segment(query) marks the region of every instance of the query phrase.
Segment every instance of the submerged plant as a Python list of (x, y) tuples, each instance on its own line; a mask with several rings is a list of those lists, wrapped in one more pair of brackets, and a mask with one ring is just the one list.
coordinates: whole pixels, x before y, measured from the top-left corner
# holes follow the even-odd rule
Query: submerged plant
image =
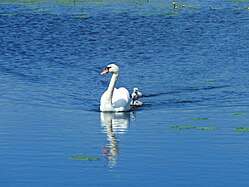
[(71, 160), (84, 161), (96, 161), (101, 160), (97, 157), (83, 156), (71, 156), (70, 158)]

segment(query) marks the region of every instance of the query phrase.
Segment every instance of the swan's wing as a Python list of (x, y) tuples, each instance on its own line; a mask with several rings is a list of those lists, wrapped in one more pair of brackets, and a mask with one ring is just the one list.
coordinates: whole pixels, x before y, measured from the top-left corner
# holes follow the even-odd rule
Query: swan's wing
[(125, 109), (129, 108), (130, 106), (130, 95), (127, 89), (123, 87), (122, 87), (118, 89), (114, 88), (116, 89), (114, 89), (112, 101), (113, 105), (114, 108), (118, 108), (123, 107)]

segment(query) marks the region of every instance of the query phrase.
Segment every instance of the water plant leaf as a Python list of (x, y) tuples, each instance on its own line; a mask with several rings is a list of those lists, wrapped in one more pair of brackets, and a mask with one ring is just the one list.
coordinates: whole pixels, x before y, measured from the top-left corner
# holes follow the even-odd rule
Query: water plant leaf
[(216, 81), (215, 79), (208, 79), (204, 80), (201, 80), (201, 82), (209, 83), (213, 82), (217, 82)]
[(234, 112), (231, 114), (236, 115), (242, 115), (246, 113), (244, 112)]
[(202, 117), (199, 117), (195, 118), (188, 118), (188, 120), (208, 120), (208, 118)]
[(197, 128), (194, 126), (170, 126), (167, 128), (174, 130), (182, 130), (193, 129)]
[(87, 156), (71, 156), (70, 158), (71, 160), (84, 161), (96, 161), (101, 160), (97, 157)]
[(249, 127), (239, 127), (234, 129), (237, 131), (242, 132), (249, 132)]
[(197, 127), (196, 130), (217, 130), (219, 128), (217, 127)]

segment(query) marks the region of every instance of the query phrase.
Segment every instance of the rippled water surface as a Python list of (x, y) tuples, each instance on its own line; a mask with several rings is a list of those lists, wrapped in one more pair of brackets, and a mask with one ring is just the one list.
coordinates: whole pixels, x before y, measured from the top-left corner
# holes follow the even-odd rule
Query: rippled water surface
[[(171, 1), (144, 1), (120, 2), (114, 1), (78, 2), (68, 1), (53, 3), (16, 1), (15, 3), (3, 0), (0, 4), (0, 137), (0, 184), (7, 187), (34, 186), (167, 186), (177, 187), (188, 186), (248, 186), (249, 160), (248, 134), (249, 120), (248, 58), (249, 44), (249, 19), (248, 2), (222, 1), (183, 1), (177, 2), (178, 9), (174, 9)], [(108, 63), (116, 63), (120, 69), (120, 76), (116, 87), (125, 86), (130, 92), (137, 86), (143, 93), (141, 100), (145, 105), (130, 113), (100, 113), (99, 108), (99, 100), (109, 83), (110, 75), (99, 75)]]

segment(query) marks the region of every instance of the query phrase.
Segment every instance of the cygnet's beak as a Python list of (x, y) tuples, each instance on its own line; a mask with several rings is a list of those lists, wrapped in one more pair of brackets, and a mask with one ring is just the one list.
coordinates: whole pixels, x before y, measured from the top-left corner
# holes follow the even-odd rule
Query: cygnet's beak
[(105, 69), (102, 73), (101, 71), (101, 75), (105, 74), (109, 72), (109, 70), (110, 69), (106, 68)]

